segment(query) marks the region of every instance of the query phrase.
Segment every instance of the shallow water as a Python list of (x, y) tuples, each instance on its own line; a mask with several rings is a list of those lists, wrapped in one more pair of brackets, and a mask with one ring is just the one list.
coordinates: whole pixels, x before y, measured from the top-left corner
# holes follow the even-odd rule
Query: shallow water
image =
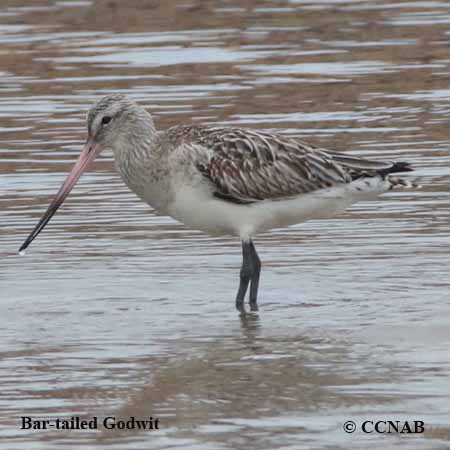
[[(450, 276), (449, 118), (450, 114), (449, 1), (382, 1), (304, 0), (257, 2), (212, 1), (208, 2), (23, 1), (5, 0), (0, 7), (0, 195), (1, 209), (0, 248), (0, 418), (0, 448), (59, 449), (75, 443), (81, 448), (301, 449), (346, 448), (438, 449), (450, 446), (449, 414)], [(241, 317), (233, 310), (240, 263), (240, 244), (233, 238), (211, 238), (187, 229), (168, 218), (154, 216), (150, 207), (138, 201), (124, 186), (113, 170), (111, 155), (105, 155), (80, 182), (63, 207), (23, 257), (15, 253), (44, 210), (78, 154), (85, 138), (84, 119), (88, 106), (101, 95), (114, 91), (127, 93), (153, 111), (158, 128), (189, 122), (235, 125), (277, 130), (322, 146), (374, 158), (406, 160), (414, 163), (423, 188), (419, 191), (392, 192), (375, 201), (358, 204), (334, 220), (312, 222), (261, 235), (255, 241), (263, 263), (259, 313)], [(159, 417), (160, 431), (20, 431), (20, 415), (44, 418), (79, 416)], [(354, 420), (359, 427), (364, 420), (424, 420), (425, 435), (347, 434), (342, 429), (345, 420)]]

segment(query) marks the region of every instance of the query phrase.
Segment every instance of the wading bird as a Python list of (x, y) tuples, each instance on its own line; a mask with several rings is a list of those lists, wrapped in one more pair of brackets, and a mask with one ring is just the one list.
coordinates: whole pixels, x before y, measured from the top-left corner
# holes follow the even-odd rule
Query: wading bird
[(19, 250), (24, 251), (45, 226), (63, 202), (81, 175), (104, 148), (112, 148), (117, 170), (128, 187), (160, 214), (168, 215), (190, 227), (214, 235), (234, 235), (241, 239), (243, 258), (235, 307), (244, 312), (244, 298), (250, 284), (249, 302), (252, 310), (257, 310), (257, 300), (261, 263), (252, 240), (255, 234), (273, 228), (284, 227), (312, 219), (328, 218), (344, 210), (354, 202), (370, 199), (397, 186), (411, 186), (405, 179), (388, 176), (393, 173), (412, 171), (410, 164), (403, 162), (380, 162), (352, 156), (308, 145), (294, 138), (249, 129), (200, 126), (175, 126), (165, 131), (157, 131), (151, 116), (144, 108), (122, 94), (112, 94), (101, 99), (89, 111), (87, 117), (88, 138), (86, 144), (75, 165), (41, 219)]

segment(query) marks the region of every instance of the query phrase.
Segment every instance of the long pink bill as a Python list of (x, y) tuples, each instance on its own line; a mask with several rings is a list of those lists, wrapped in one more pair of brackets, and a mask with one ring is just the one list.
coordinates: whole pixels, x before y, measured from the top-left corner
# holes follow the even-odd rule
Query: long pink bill
[(19, 252), (24, 251), (43, 229), (64, 201), (82, 174), (89, 166), (96, 157), (101, 152), (102, 148), (100, 144), (88, 141), (71, 171), (64, 182), (46, 211), (36, 226), (19, 249)]

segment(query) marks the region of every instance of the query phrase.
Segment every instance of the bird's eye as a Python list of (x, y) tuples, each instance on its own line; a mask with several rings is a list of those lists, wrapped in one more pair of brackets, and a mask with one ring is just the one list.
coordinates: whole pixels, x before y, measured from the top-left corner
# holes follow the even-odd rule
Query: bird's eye
[(106, 124), (110, 123), (111, 119), (111, 117), (109, 116), (104, 116), (101, 121), (102, 126), (103, 125), (107, 125)]

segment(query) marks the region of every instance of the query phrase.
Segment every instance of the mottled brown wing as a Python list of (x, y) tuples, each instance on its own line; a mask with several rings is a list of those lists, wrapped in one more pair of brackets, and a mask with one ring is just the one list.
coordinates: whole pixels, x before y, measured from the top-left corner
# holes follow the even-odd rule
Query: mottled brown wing
[(203, 128), (200, 132), (197, 128), (192, 144), (203, 148), (207, 157), (197, 164), (197, 168), (211, 183), (217, 197), (239, 203), (249, 203), (269, 199), (282, 199), (349, 182), (362, 176), (375, 176), (379, 170), (387, 170), (393, 164), (366, 160), (316, 148), (294, 139), (275, 134), (264, 133), (246, 129), (228, 128)]

